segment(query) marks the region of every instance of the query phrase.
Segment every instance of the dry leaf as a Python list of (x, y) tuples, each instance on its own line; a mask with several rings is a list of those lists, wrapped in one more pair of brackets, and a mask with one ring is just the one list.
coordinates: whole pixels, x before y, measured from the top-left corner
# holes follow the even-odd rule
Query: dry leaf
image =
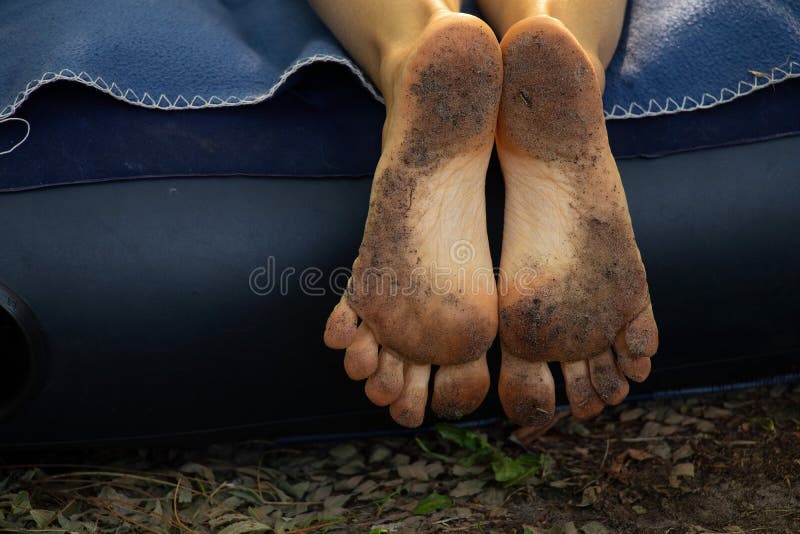
[(616, 456), (609, 467), (609, 472), (613, 475), (619, 475), (624, 467), (625, 461), (628, 457), (637, 461), (641, 461), (655, 458), (655, 456), (648, 452), (633, 448), (629, 448)]
[(344, 495), (335, 495), (327, 498), (324, 502), (323, 506), (325, 516), (336, 516), (341, 515), (344, 511), (344, 506), (351, 496), (346, 494)]
[(419, 460), (413, 464), (397, 466), (398, 475), (404, 479), (414, 479), (424, 481), (428, 481), (429, 477), (425, 468), (426, 462), (423, 460)]
[(676, 488), (680, 486), (680, 478), (693, 478), (695, 473), (693, 463), (681, 463), (674, 466), (669, 477), (669, 482), (672, 487)]
[(329, 451), (329, 454), (339, 461), (345, 461), (357, 455), (358, 451), (354, 445), (347, 443), (335, 447)]
[(683, 445), (672, 454), (672, 460), (675, 462), (689, 458), (694, 454), (694, 452), (690, 444), (688, 443)]
[(716, 431), (716, 426), (710, 421), (705, 420), (701, 419), (697, 419), (694, 423), (696, 429), (701, 432), (708, 433)]
[(231, 524), (220, 531), (219, 534), (241, 534), (253, 532), (264, 532), (268, 530), (273, 530), (267, 525), (256, 521), (248, 520)]
[(625, 451), (629, 457), (635, 460), (640, 461), (646, 460), (654, 458), (654, 455), (648, 452), (632, 448), (630, 448)]
[(347, 475), (353, 475), (362, 472), (365, 468), (365, 464), (359, 459), (353, 459), (346, 464), (339, 468), (336, 472), (340, 474)]
[(673, 475), (683, 477), (693, 478), (695, 474), (694, 464), (690, 463), (682, 463), (674, 465), (672, 472)]
[(673, 413), (664, 418), (664, 423), (670, 425), (680, 425), (684, 423), (689, 418), (683, 415), (677, 413)]
[(369, 457), (369, 463), (375, 463), (382, 462), (387, 459), (391, 456), (392, 452), (389, 448), (379, 445), (374, 448), (371, 453)]
[(584, 534), (608, 534), (609, 530), (602, 524), (596, 521), (590, 521), (582, 526), (580, 530)]
[(582, 507), (587, 507), (595, 504), (598, 498), (600, 491), (599, 486), (588, 486), (583, 492), (581, 502), (575, 506)]
[(647, 450), (651, 453), (660, 458), (664, 460), (670, 460), (672, 452), (669, 444), (663, 441), (658, 441), (660, 442), (652, 443), (647, 446)]
[(643, 409), (638, 407), (633, 409), (625, 410), (620, 414), (619, 419), (622, 423), (633, 421), (639, 418), (647, 412)]
[(458, 483), (454, 489), (449, 492), (450, 496), (457, 498), (475, 495), (481, 492), (487, 481), (478, 479), (471, 479), (469, 480), (464, 480)]
[(430, 479), (434, 479), (444, 472), (444, 468), (441, 462), (433, 462), (425, 466), (425, 470), (427, 474)]
[(711, 406), (704, 409), (703, 413), (703, 417), (707, 419), (722, 419), (731, 417), (734, 413), (732, 411), (727, 409), (715, 407)]

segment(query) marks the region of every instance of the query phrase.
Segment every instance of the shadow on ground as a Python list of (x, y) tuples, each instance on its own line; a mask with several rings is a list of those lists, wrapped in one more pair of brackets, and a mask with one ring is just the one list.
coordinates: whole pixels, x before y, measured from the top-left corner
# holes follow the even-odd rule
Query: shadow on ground
[(220, 444), (202, 448), (128, 450), (6, 455), (0, 458), (0, 532), (219, 532), (227, 534), (254, 532), (310, 533), (315, 532), (476, 532), (581, 534), (665, 532), (680, 533), (798, 532), (800, 521), (800, 386), (780, 386), (714, 395), (631, 404), (608, 410), (593, 422), (582, 422), (564, 416), (544, 437), (498, 425), (469, 431), (447, 426), (416, 437), (325, 443), (285, 448), (263, 441)]

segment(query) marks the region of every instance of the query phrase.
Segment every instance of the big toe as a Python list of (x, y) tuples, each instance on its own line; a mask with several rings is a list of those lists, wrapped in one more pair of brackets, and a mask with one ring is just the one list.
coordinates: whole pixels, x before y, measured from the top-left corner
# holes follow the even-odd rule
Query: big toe
[(424, 419), (428, 390), (428, 384), (430, 376), (430, 365), (407, 363), (404, 370), (404, 386), (398, 399), (391, 404), (390, 413), (393, 419), (399, 424), (406, 427), (413, 428), (420, 426)]
[(546, 362), (530, 362), (511, 354), (507, 349), (503, 348), (502, 353), (502, 362), (498, 386), (501, 403), (507, 416), (514, 422), (522, 426), (541, 427), (547, 425), (551, 420), (555, 412), (555, 389), (553, 377)]
[(378, 363), (378, 344), (370, 328), (363, 321), (359, 326), (354, 340), (347, 348), (345, 355), (344, 362), (345, 371), (350, 378), (354, 380), (362, 380), (367, 378), (377, 371)]
[(355, 340), (357, 332), (357, 325), (358, 317), (356, 313), (349, 305), (346, 300), (346, 296), (344, 294), (340, 301), (334, 308), (327, 321), (324, 336), (324, 342), (329, 348), (336, 349), (345, 349)]
[(645, 381), (651, 370), (651, 363), (650, 358), (656, 353), (658, 346), (658, 329), (653, 315), (652, 306), (649, 306), (644, 310), (619, 333), (614, 344), (614, 349), (617, 354), (619, 366), (623, 373), (629, 378), (637, 382)]
[(651, 357), (656, 353), (658, 346), (658, 330), (653, 313), (652, 306), (648, 305), (627, 327), (624, 332), (624, 337), (630, 357)]
[(580, 419), (588, 419), (600, 413), (604, 407), (604, 403), (595, 390), (590, 378), (589, 363), (585, 360), (570, 362), (562, 362), (561, 366), (564, 377), (567, 396), (574, 416)]
[(432, 409), (438, 416), (449, 419), (458, 419), (476, 410), (486, 397), (490, 386), (490, 378), (485, 354), (477, 360), (462, 364), (443, 366), (439, 368), (435, 376)]

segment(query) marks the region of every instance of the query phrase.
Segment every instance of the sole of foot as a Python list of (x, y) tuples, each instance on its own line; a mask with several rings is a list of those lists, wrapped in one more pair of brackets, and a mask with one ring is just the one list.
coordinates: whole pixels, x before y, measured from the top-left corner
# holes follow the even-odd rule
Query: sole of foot
[(365, 230), (348, 289), (329, 317), (324, 338), (328, 347), (345, 350), (345, 370), (352, 380), (366, 380), (365, 393), (374, 404), (390, 407), (391, 416), (401, 425), (415, 427), (423, 423), (432, 364), (439, 366), (434, 379), (432, 408), (440, 417), (459, 418), (478, 408), (489, 389), (489, 376), (485, 354), (496, 335), (498, 317), (497, 298), (485, 222), (485, 175), (493, 144), (502, 81), (500, 47), (490, 29), (476, 17), (460, 14), (448, 14), (434, 17), (416, 42), (390, 56), (398, 59), (385, 67), (391, 78), (382, 154), (375, 172)]
[(635, 239), (623, 187), (608, 142), (602, 108), (602, 91), (593, 68), (593, 62), (571, 33), (557, 19), (543, 16), (522, 20), (510, 28), (502, 41), (504, 79), (496, 143), (506, 185), (505, 221), (501, 265), (505, 286), (500, 289), (500, 337), (503, 357), (498, 389), (506, 414), (520, 425), (543, 426), (554, 416), (554, 381), (547, 362), (560, 362), (573, 415), (584, 419), (598, 414), (605, 404), (619, 404), (628, 393), (628, 380), (643, 381), (650, 372), (650, 357), (657, 351), (658, 335), (652, 311), (645, 271)]

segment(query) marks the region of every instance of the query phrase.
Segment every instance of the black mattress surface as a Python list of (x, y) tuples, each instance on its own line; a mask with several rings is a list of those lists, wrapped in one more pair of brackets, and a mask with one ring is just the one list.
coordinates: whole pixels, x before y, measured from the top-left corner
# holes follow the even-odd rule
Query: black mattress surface
[[(0, 423), (0, 443), (4, 446), (129, 440), (217, 432), (251, 434), (266, 430), (273, 436), (305, 436), (316, 433), (396, 429), (384, 409), (373, 407), (363, 395), (363, 386), (344, 377), (341, 352), (324, 349), (320, 338), (326, 317), (338, 297), (330, 291), (316, 297), (303, 293), (294, 277), (284, 293), (255, 294), (248, 285), (251, 274), (274, 258), (276, 269), (316, 267), (326, 276), (351, 262), (357, 251), (369, 199), (370, 178), (236, 177), (167, 178), (76, 185), (0, 195), (0, 280), (34, 313), (46, 345), (31, 396)], [(662, 341), (650, 380), (633, 388), (632, 395), (665, 394), (677, 389), (714, 387), (755, 381), (797, 378), (800, 349), (800, 231), (800, 168), (796, 165), (800, 136), (758, 143), (689, 152), (654, 159), (639, 158), (619, 161), (634, 224), (647, 271)], [(487, 182), (488, 222), (496, 262), (502, 233), (503, 189), (495, 160)], [(501, 415), (495, 390), (473, 420)], [(495, 371), (499, 355), (494, 348), (489, 355)]]

